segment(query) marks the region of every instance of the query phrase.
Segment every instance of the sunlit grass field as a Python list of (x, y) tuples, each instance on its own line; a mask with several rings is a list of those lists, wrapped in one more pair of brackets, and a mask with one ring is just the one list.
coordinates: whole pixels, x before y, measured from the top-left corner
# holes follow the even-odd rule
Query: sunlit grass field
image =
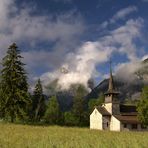
[(70, 128), (66, 127), (50, 126), (38, 126), (20, 125), (16, 124), (0, 123), (0, 148), (148, 148), (148, 132), (114, 132), (104, 131), (90, 130), (86, 128)]

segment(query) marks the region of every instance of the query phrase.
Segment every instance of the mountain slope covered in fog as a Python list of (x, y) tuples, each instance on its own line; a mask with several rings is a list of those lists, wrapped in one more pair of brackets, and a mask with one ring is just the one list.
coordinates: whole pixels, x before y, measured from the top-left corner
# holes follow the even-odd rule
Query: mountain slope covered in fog
[[(120, 79), (116, 76), (114, 76), (114, 84), (116, 89), (120, 92), (120, 96), (118, 97), (122, 100), (129, 99), (139, 99), (140, 97), (140, 93), (144, 85), (148, 85), (148, 59), (145, 59), (142, 63), (140, 68), (134, 73), (134, 77), (135, 77), (134, 81), (131, 82)], [(108, 87), (108, 85), (109, 79), (105, 79), (100, 83), (88, 94), (87, 98), (89, 99), (94, 98), (98, 98), (99, 94), (103, 92), (104, 94), (107, 91)], [(126, 76), (126, 71), (125, 74)]]

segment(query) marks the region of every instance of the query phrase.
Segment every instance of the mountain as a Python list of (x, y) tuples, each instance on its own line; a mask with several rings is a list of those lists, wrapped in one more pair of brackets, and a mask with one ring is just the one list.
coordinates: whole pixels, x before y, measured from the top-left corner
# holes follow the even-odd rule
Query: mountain
[[(133, 100), (138, 99), (140, 98), (140, 94), (144, 85), (148, 85), (148, 59), (145, 59), (142, 63), (140, 68), (136, 71), (134, 75), (136, 76), (134, 81), (130, 82), (124, 81), (120, 79), (118, 79), (115, 75), (114, 78), (114, 85), (117, 90), (120, 93), (119, 98), (122, 100), (129, 99)], [(109, 79), (105, 79), (100, 83), (93, 89), (92, 90), (87, 96), (87, 98), (88, 100), (94, 98), (98, 98), (100, 93), (105, 93), (107, 91), (108, 87)]]
[(142, 65), (136, 73), (139, 78), (140, 79), (146, 82), (148, 81), (148, 58), (146, 59), (142, 62)]
[[(113, 77), (114, 79), (114, 85), (118, 92), (119, 90), (120, 94), (119, 97), (121, 100), (129, 99), (133, 100), (138, 99), (140, 98), (140, 94), (144, 85), (147, 84), (148, 80), (148, 59), (147, 59), (143, 61), (140, 68), (134, 74), (136, 77), (135, 81), (129, 82), (126, 81), (126, 82), (120, 79), (115, 76)], [(50, 92), (50, 95), (56, 94), (60, 107), (62, 111), (66, 111), (71, 109), (73, 103), (73, 99), (75, 90), (75, 87), (73, 87), (78, 85), (76, 84), (68, 90), (66, 91), (59, 91), (55, 90), (55, 89), (57, 85), (57, 80), (53, 81), (47, 88)], [(86, 96), (87, 101), (91, 100), (89, 99), (94, 99), (98, 98), (99, 94), (103, 92), (103, 93), (107, 92), (109, 79), (105, 79), (100, 83), (96, 86), (96, 87), (92, 89), (92, 91), (88, 94)], [(92, 82), (90, 82), (91, 87), (92, 86)]]
[[(119, 80), (115, 77), (114, 78), (114, 84), (116, 88), (116, 90), (120, 93), (119, 97), (121, 100), (130, 99), (139, 99), (139, 95), (144, 85), (140, 80), (133, 83), (126, 83)], [(104, 80), (91, 91), (87, 96), (87, 98), (88, 100), (92, 98), (98, 98), (100, 93), (105, 93), (108, 89), (108, 87), (109, 79), (106, 79)], [(138, 98), (135, 98), (136, 97)]]

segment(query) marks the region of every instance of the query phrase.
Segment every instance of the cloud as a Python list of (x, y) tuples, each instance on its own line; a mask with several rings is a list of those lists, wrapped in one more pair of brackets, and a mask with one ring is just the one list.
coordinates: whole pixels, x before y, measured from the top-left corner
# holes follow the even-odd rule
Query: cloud
[[(33, 12), (36, 11), (36, 7), (32, 10), (30, 6), (26, 4), (19, 10), (17, 6), (15, 0), (1, 0), (0, 3), (0, 60), (3, 58), (9, 45), (13, 42), (17, 42), (18, 46), (23, 48), (23, 44), (29, 48), (22, 52), (22, 56), (24, 57), (23, 62), (27, 64), (26, 68), (29, 75), (29, 80), (32, 86), (34, 83), (34, 77), (37, 77), (41, 72), (38, 71), (43, 71), (51, 69), (58, 69), (64, 61), (64, 57), (67, 52), (78, 44), (79, 38), (85, 29), (85, 24), (84, 26), (83, 20), (80, 15), (72, 11), (59, 15), (55, 16), (49, 15), (43, 14), (45, 15), (32, 15)], [(41, 48), (41, 44), (47, 46)]]
[[(140, 37), (140, 30), (144, 21), (140, 18), (135, 20), (133, 19), (128, 20), (125, 24), (111, 31), (107, 34), (99, 38), (94, 41), (87, 41), (78, 45), (79, 38), (85, 29), (85, 25), (81, 16), (72, 12), (64, 14), (54, 17), (51, 15), (32, 15), (32, 11), (28, 5), (20, 10), (16, 7), (15, 0), (1, 0), (0, 3), (0, 21), (0, 33), (1, 41), (0, 48), (5, 49), (12, 42), (17, 42), (20, 44), (27, 43), (31, 50), (23, 51), (24, 61), (27, 64), (30, 71), (43, 67), (50, 70), (41, 75), (41, 79), (45, 85), (58, 78), (58, 87), (62, 89), (68, 89), (71, 84), (78, 83), (82, 84), (87, 87), (87, 83), (90, 78), (94, 77), (104, 77), (97, 71), (96, 67), (102, 64), (107, 61), (114, 53), (123, 54), (127, 57), (129, 61), (133, 63), (139, 59), (137, 55), (137, 48), (134, 40)], [(123, 18), (135, 10), (134, 6), (130, 9), (126, 9), (126, 13), (121, 12), (114, 16), (114, 19), (117, 20)], [(50, 48), (42, 49), (37, 46), (41, 43), (47, 44)], [(31, 78), (35, 80), (37, 78), (37, 74), (33, 75), (32, 73)], [(0, 50), (1, 55), (5, 53), (5, 50)], [(65, 69), (67, 72), (61, 72), (61, 68)], [(103, 24), (106, 26), (108, 22)], [(118, 67), (124, 67), (123, 65)]]
[(141, 35), (141, 29), (143, 26), (143, 19), (139, 18), (135, 20), (131, 19), (127, 21), (125, 25), (121, 26), (118, 28), (112, 31), (110, 35), (106, 36), (103, 40), (106, 40), (107, 44), (109, 44), (115, 46), (115, 52), (117, 53), (126, 55), (129, 61), (128, 61), (124, 63), (119, 63), (115, 68), (115, 75), (116, 75), (118, 79), (122, 80), (125, 82), (129, 83), (133, 83), (137, 78), (137, 77), (135, 74), (135, 73), (141, 66), (141, 57), (138, 57), (137, 52), (139, 50), (140, 50), (136, 45), (136, 39), (140, 39)]
[(65, 3), (72, 3), (74, 1), (72, 0), (52, 0), (52, 1)]
[(111, 23), (113, 23), (120, 19), (124, 19), (125, 17), (133, 12), (137, 11), (138, 10), (137, 7), (133, 6), (128, 6), (130, 7), (124, 8), (122, 9), (115, 14), (110, 20)]
[(144, 2), (148, 2), (148, 0), (141, 0)]
[(87, 84), (88, 80), (94, 77), (98, 76), (99, 73), (96, 70), (96, 65), (99, 64), (100, 64), (108, 60), (109, 56), (112, 51), (112, 50), (107, 47), (105, 48), (98, 42), (86, 42), (78, 49), (76, 53), (72, 53), (67, 56), (66, 62), (63, 66), (63, 68), (65, 64), (69, 72), (66, 74), (62, 74), (59, 78), (58, 84), (63, 88), (65, 89), (69, 88), (70, 85), (75, 83), (79, 83), (85, 85), (87, 88)]
[[(63, 13), (59, 15), (54, 16), (51, 14), (31, 15), (37, 11), (35, 6), (32, 10), (32, 7), (26, 3), (20, 9), (18, 8), (15, 0), (1, 0), (0, 3), (0, 61), (6, 53), (8, 47), (12, 42), (16, 42), (21, 48), (25, 47), (29, 48), (22, 51), (22, 54), (24, 58), (23, 61), (27, 66), (27, 71), (29, 75), (31, 86), (31, 88), (34, 80), (34, 78), (38, 76), (40, 72), (38, 71), (44, 71), (48, 69), (57, 69), (64, 61), (65, 54), (71, 50), (78, 45), (79, 38), (85, 29), (85, 25), (82, 18), (80, 14), (79, 14), (74, 11), (70, 11), (67, 13)], [(40, 47), (44, 44), (45, 46)]]
[(148, 54), (146, 55), (144, 55), (141, 60), (143, 61), (147, 59), (148, 59)]
[(139, 70), (140, 67), (142, 66), (140, 61), (130, 61), (132, 62), (122, 63), (118, 64), (115, 69), (116, 73), (115, 71), (116, 76), (118, 79), (124, 81), (122, 82), (130, 83), (134, 83), (132, 82), (137, 81), (137, 76), (135, 74), (136, 71)]
[(104, 21), (100, 26), (101, 30), (102, 29), (106, 28), (109, 24), (109, 22), (108, 21)]
[(112, 51), (112, 50), (107, 47), (105, 48), (98, 42), (86, 42), (79, 48), (78, 48), (76, 53), (69, 53), (66, 58), (65, 63), (64, 63), (60, 66), (67, 70), (67, 73), (63, 73), (59, 70), (54, 71), (56, 72), (50, 73), (50, 72), (45, 74), (41, 76), (42, 79), (45, 83), (53, 80), (57, 78), (58, 78), (58, 84), (61, 89), (67, 89), (72, 85), (70, 84), (75, 84), (79, 83), (85, 85), (87, 89), (87, 83), (89, 79), (98, 75), (97, 71), (96, 70), (96, 65), (108, 60), (109, 56)]
[(106, 28), (107, 26), (116, 22), (119, 20), (121, 20), (125, 18), (130, 14), (139, 10), (137, 8), (136, 6), (130, 6), (125, 8), (124, 8), (120, 10), (107, 21), (104, 21), (100, 26), (100, 28)]
[[(36, 47), (39, 43), (43, 43), (43, 42), (47, 44), (52, 43), (54, 43), (55, 47), (56, 48), (53, 49), (62, 51), (63, 49), (61, 48), (67, 48), (72, 45), (71, 40), (73, 40), (73, 44), (75, 44), (75, 39), (76, 41), (78, 37), (83, 32), (85, 28), (81, 16), (74, 13), (72, 11), (68, 13), (55, 16), (49, 15), (32, 15), (32, 9), (26, 4), (22, 9), (18, 9), (16, 5), (15, 0), (1, 0), (0, 3), (0, 31), (1, 41), (0, 48), (3, 49), (7, 47), (10, 43), (15, 42), (20, 43), (18, 44), (26, 43), (30, 46)], [(4, 50), (1, 50), (1, 53), (4, 53)], [(61, 49), (58, 49), (60, 45)]]
[(116, 52), (127, 55), (128, 59), (132, 61), (132, 60), (136, 60), (137, 58), (136, 52), (137, 50), (136, 46), (134, 42), (135, 39), (140, 37), (141, 35), (141, 30), (143, 22), (144, 21), (140, 18), (135, 20), (131, 19), (126, 22), (125, 25), (121, 26), (118, 28), (110, 32), (110, 34), (102, 38), (103, 42), (109, 46), (113, 46), (116, 50)]
[[(96, 65), (100, 65), (109, 60), (111, 56), (115, 53), (124, 54), (129, 59), (129, 63), (137, 63), (135, 62), (139, 60), (139, 58), (136, 53), (137, 49), (135, 45), (134, 39), (139, 38), (140, 36), (140, 29), (142, 26), (143, 21), (141, 19), (133, 20), (132, 19), (127, 21), (124, 25), (110, 32), (109, 34), (99, 38), (95, 41), (94, 42), (90, 41), (83, 43), (80, 47), (75, 50), (77, 52), (72, 52), (66, 55), (65, 62), (60, 65), (65, 69), (66, 69), (66, 73), (61, 73), (60, 70), (52, 71), (54, 72), (49, 72), (41, 76), (42, 81), (45, 83), (49, 82), (55, 79), (58, 79), (58, 83), (59, 87), (63, 89), (67, 89), (69, 88), (71, 84), (78, 83), (82, 84), (87, 87), (87, 83), (90, 78), (101, 77), (103, 78), (99, 72), (97, 72)], [(126, 69), (124, 68), (126, 67), (121, 64), (117, 69), (118, 73), (123, 72), (122, 69)], [(131, 69), (131, 72), (127, 73), (126, 73), (127, 78), (134, 70)], [(127, 63), (126, 66), (128, 65), (127, 69), (130, 67)]]

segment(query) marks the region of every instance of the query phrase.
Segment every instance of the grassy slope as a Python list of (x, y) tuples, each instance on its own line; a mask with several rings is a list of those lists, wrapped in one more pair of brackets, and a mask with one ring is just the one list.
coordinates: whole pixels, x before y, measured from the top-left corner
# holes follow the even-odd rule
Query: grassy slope
[(0, 148), (51, 148), (49, 147), (56, 148), (108, 148), (147, 148), (148, 146), (148, 132), (119, 132), (99, 131), (91, 130), (84, 128), (69, 128), (54, 126), (45, 127), (41, 126), (16, 125), (12, 124), (0, 124)]

